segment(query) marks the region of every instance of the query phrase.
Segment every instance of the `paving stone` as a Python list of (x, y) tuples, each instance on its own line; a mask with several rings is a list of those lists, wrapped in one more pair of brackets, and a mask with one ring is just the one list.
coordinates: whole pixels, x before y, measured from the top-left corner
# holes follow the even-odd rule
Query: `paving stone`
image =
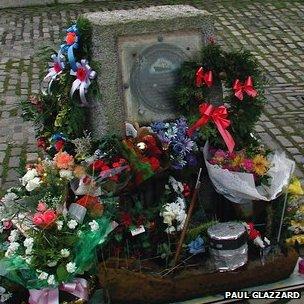
[(9, 162), (8, 164), (10, 168), (15, 168), (19, 166), (20, 162), (20, 158), (18, 157), (10, 157)]

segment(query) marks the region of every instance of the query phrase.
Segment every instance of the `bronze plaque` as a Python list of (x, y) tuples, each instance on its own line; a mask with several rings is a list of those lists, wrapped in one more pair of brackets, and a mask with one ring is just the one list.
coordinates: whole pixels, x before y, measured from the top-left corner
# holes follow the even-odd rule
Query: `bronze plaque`
[(173, 44), (163, 43), (159, 43), (148, 47), (143, 50), (134, 63), (131, 71), (130, 80), (130, 88), (132, 93), (139, 103), (144, 105), (144, 107), (149, 109), (154, 112), (164, 113), (165, 112), (175, 112), (176, 106), (174, 103), (172, 91), (178, 82), (177, 71), (187, 56), (182, 50)]

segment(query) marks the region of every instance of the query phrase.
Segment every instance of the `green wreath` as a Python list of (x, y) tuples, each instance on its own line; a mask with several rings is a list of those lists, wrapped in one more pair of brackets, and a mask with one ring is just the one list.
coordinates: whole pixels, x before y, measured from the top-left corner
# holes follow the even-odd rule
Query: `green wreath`
[[(212, 43), (207, 45), (202, 49), (200, 62), (190, 61), (184, 63), (179, 71), (179, 84), (175, 91), (175, 97), (177, 101), (179, 110), (188, 120), (191, 125), (200, 118), (199, 105), (203, 103), (209, 102), (210, 92), (216, 85), (220, 90), (223, 85), (224, 96), (223, 101), (228, 110), (228, 118), (231, 123), (228, 129), (235, 141), (235, 149), (241, 149), (257, 142), (251, 135), (255, 125), (259, 118), (266, 102), (263, 85), (265, 81), (257, 60), (249, 51), (243, 51), (226, 52), (218, 45)], [(215, 147), (225, 147), (225, 144), (214, 122), (210, 121), (199, 129), (199, 135), (202, 139), (207, 140)], [(241, 87), (242, 94), (242, 101), (237, 96), (235, 86), (240, 87), (247, 82), (249, 76), (253, 82), (252, 86), (257, 95), (253, 97), (248, 95)], [(202, 80), (200, 86), (197, 85), (197, 72), (201, 67), (204, 73), (207, 81)], [(214, 80), (208, 83), (208, 75), (205, 75), (211, 71)]]

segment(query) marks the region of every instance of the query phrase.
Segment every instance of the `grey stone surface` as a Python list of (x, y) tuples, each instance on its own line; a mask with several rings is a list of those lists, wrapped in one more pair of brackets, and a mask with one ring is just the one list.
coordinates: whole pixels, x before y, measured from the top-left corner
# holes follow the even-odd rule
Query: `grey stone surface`
[[(108, 12), (85, 13), (85, 17), (93, 24), (93, 58), (101, 64), (102, 68), (98, 76), (98, 82), (102, 96), (102, 100), (95, 101), (91, 108), (91, 117), (93, 133), (97, 136), (111, 132), (123, 132), (125, 120), (144, 122), (172, 117), (173, 113), (168, 110), (170, 102), (163, 96), (169, 93), (162, 90), (165, 84), (151, 74), (151, 69), (161, 69), (165, 71), (162, 75), (167, 74), (163, 81), (170, 83), (174, 77), (174, 71), (183, 60), (197, 56), (201, 46), (206, 42), (209, 36), (213, 34), (213, 26), (211, 14), (204, 10), (200, 10), (187, 5), (177, 6), (155, 6), (133, 10), (120, 10)], [(156, 97), (154, 101), (145, 99), (147, 89)], [(132, 81), (131, 77), (132, 73), (136, 73), (140, 83)], [(149, 54), (145, 57), (142, 55), (150, 50)], [(156, 103), (153, 110), (152, 102)], [(160, 50), (166, 46), (166, 50)], [(179, 54), (176, 49), (180, 50)]]

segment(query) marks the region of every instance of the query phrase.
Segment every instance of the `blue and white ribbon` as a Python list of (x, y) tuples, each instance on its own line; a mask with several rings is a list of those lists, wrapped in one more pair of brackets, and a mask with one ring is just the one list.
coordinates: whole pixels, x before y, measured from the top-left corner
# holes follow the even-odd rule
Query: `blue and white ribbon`
[(78, 30), (76, 25), (73, 25), (65, 31), (67, 31), (67, 34), (65, 44), (62, 44), (61, 47), (61, 51), (66, 54), (67, 54), (68, 60), (71, 66), (72, 70), (76, 71), (77, 70), (76, 61), (74, 54), (74, 49), (76, 49), (80, 46), (78, 45), (79, 39)]

